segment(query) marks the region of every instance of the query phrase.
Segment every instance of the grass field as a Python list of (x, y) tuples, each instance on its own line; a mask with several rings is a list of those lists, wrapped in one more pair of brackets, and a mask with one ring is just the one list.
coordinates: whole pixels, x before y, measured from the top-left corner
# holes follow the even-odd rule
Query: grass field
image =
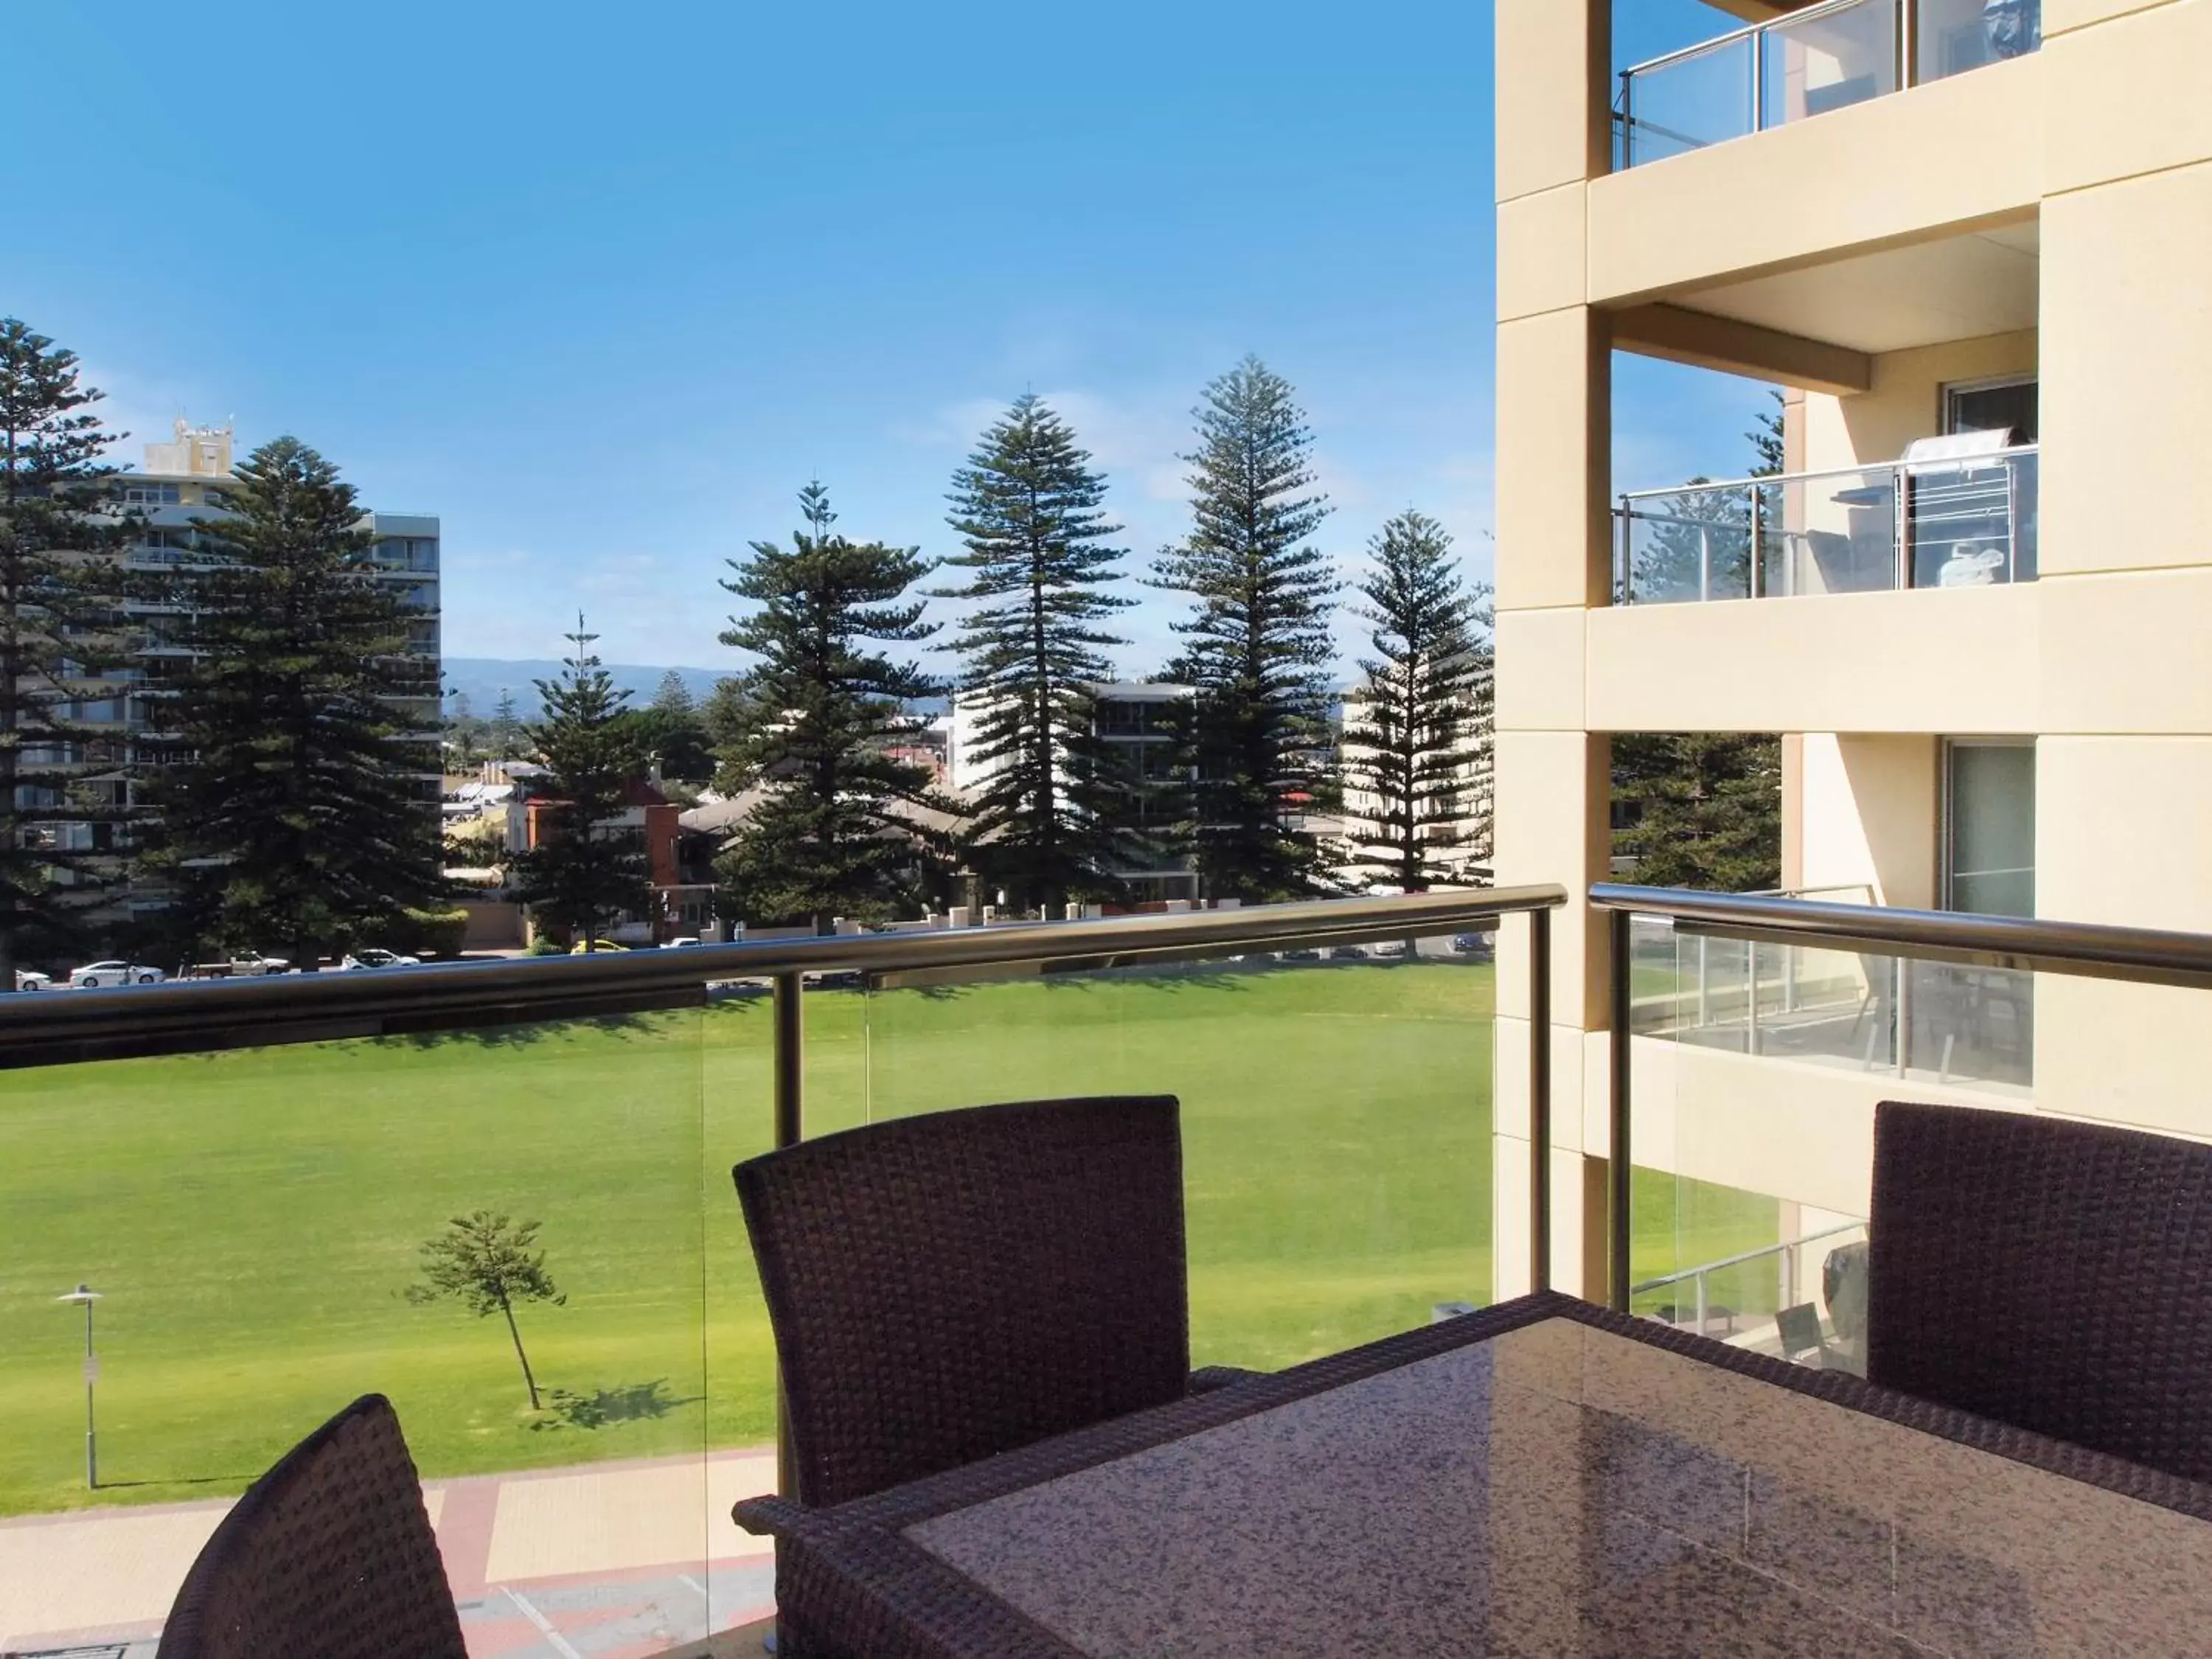
[[(161, 1501), (234, 1492), (308, 1427), (359, 1391), (391, 1394), (426, 1474), (446, 1475), (762, 1442), (772, 1429), (772, 1352), (727, 1169), (768, 1145), (769, 1012), (765, 1000), (731, 1000), (699, 1011), (434, 1039), (357, 1042), (15, 1073), (0, 1082), (0, 1514), (83, 1504), (79, 1316), (52, 1297), (83, 1279), (99, 1291), (100, 1502)], [(1490, 1285), (1492, 975), (1486, 965), (1419, 963), (1004, 983), (946, 991), (816, 994), (807, 1005), (809, 1133), (931, 1108), (1063, 1092), (1174, 1091), (1184, 1099), (1194, 1346), (1199, 1362), (1274, 1366), (1424, 1322), (1436, 1300), (1486, 1300)], [(504, 1329), (453, 1304), (410, 1305), (420, 1245), (450, 1214), (482, 1206), (534, 1218), (567, 1304), (521, 1310), (532, 1359), (557, 1407), (532, 1414)], [(1772, 1202), (1653, 1179), (1638, 1186), (1638, 1276), (1773, 1240)]]

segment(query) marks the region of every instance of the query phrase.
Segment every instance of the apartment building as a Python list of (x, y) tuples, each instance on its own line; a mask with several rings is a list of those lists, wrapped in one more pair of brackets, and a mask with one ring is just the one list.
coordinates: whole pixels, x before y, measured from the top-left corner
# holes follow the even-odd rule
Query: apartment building
[[(1180, 811), (1180, 787), (1174, 775), (1176, 740), (1167, 711), (1194, 696), (1193, 687), (1164, 682), (1115, 681), (1092, 684), (1095, 736), (1121, 757), (1120, 775), (1132, 781), (1137, 822), (1140, 827), (1156, 824), (1164, 833)], [(1135, 860), (1113, 872), (1133, 902), (1190, 900), (1198, 897), (1198, 877), (1188, 859), (1181, 854), (1164, 850), (1150, 858)], [(994, 776), (1004, 763), (981, 761), (977, 756), (981, 709), (974, 697), (955, 697), (950, 719), (946, 755), (946, 777), (955, 789), (972, 794)]]
[[(113, 870), (100, 871), (104, 854), (120, 860), (129, 811), (137, 806), (137, 780), (158, 755), (163, 733), (161, 688), (185, 651), (173, 641), (166, 623), (174, 606), (134, 598), (123, 605), (127, 632), (134, 641), (130, 659), (82, 683), (67, 713), (86, 735), (49, 763), (78, 769), (71, 795), (105, 811), (97, 819), (41, 826), (59, 849), (86, 855), (103, 880), (94, 900), (97, 913), (121, 919), (165, 902), (161, 892), (109, 883)], [(154, 573), (186, 565), (201, 537), (193, 521), (218, 512), (209, 494), (233, 474), (234, 431), (230, 425), (195, 427), (179, 418), (170, 441), (145, 444), (143, 467), (118, 479), (119, 503), (137, 514), (141, 528), (122, 556), (131, 569)], [(410, 611), (409, 650), (431, 665), (428, 684), (435, 688), (440, 653), (440, 520), (433, 515), (370, 512), (364, 518), (377, 538), (371, 555), (379, 580), (398, 588)], [(435, 811), (437, 757), (425, 748), (425, 810)], [(439, 700), (433, 694), (409, 706), (434, 720)]]
[[(1780, 734), (1785, 886), (1881, 903), (2195, 930), (2211, 927), (2212, 536), (2181, 504), (2212, 417), (2212, 112), (2191, 77), (2212, 55), (2212, 0), (1724, 0), (1707, 39), (1642, 64), (1616, 61), (1613, 25), (1638, 0), (1498, 0), (1498, 880), (1588, 886), (1609, 878), (1608, 738), (1629, 731)], [(1775, 1197), (1786, 1237), (1866, 1214), (1873, 1105), (1885, 1097), (1954, 1100), (2212, 1136), (2201, 1095), (2208, 1037), (2175, 990), (1654, 936), (1637, 941), (1636, 1165)], [(1523, 1115), (1531, 994), (1522, 953), (1501, 951), (1497, 1292), (1523, 1289), (1530, 1158), (1550, 1161), (1555, 1285), (1603, 1292), (1596, 1237), (1608, 1161), (1608, 933), (1578, 899), (1558, 930), (1548, 987), (1556, 1109), (1550, 1146), (1533, 1149)], [(1632, 352), (1771, 383), (1785, 392), (1784, 474), (1685, 489), (1680, 480), (1612, 476), (1613, 364)]]

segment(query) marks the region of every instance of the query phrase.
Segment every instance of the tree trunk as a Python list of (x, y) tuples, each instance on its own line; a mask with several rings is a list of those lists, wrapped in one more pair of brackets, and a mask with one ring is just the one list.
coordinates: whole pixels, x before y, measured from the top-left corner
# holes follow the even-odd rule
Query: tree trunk
[(503, 1298), (501, 1304), (528, 1389), (531, 1407), (534, 1411), (542, 1409), (538, 1389), (525, 1351), (510, 1303)]

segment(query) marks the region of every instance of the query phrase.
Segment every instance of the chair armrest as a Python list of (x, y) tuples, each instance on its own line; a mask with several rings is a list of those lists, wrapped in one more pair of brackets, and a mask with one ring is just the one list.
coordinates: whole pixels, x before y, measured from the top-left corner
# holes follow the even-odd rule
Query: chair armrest
[(740, 1528), (755, 1535), (781, 1536), (794, 1533), (810, 1512), (805, 1506), (793, 1499), (773, 1494), (742, 1499), (732, 1507), (732, 1518)]
[(1212, 1366), (1194, 1369), (1189, 1375), (1187, 1391), (1193, 1395), (1209, 1393), (1263, 1376), (1268, 1373), (1235, 1367)]

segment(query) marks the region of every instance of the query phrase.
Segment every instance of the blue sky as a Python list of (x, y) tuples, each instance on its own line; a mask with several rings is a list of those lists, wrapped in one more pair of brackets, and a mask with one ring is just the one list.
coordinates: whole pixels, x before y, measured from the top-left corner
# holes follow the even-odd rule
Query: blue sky
[[(443, 515), (450, 654), (547, 657), (580, 606), (611, 660), (723, 665), (721, 562), (749, 539), (787, 534), (796, 489), (817, 473), (831, 485), (845, 531), (945, 552), (945, 481), (995, 409), (1032, 388), (1060, 406), (1109, 473), (1135, 567), (1182, 528), (1189, 410), (1206, 380), (1255, 350), (1300, 388), (1336, 513), (1319, 540), (1351, 568), (1382, 519), (1411, 503), (1445, 520), (1479, 574), (1491, 565), (1492, 309), (1491, 18), (1488, 4), (1123, 3), (1112, 7), (664, 4), (640, 11), (557, 3), (227, 4), (197, 29), (171, 6), (116, 1), (32, 9), (9, 19), (15, 131), (81, 133), (83, 166), (18, 144), (0, 162), (10, 209), (0, 306), (80, 351), (136, 449), (178, 416), (237, 422), (242, 444), (293, 431), (337, 460), (374, 505)], [(1739, 466), (1756, 387), (1650, 364), (1625, 363), (1617, 398), (1620, 477), (1634, 485)], [(1688, 0), (1621, 0), (1620, 56), (1632, 58), (1718, 32), (1727, 21)], [(1127, 670), (1158, 662), (1176, 602), (1155, 594), (1130, 616)]]

